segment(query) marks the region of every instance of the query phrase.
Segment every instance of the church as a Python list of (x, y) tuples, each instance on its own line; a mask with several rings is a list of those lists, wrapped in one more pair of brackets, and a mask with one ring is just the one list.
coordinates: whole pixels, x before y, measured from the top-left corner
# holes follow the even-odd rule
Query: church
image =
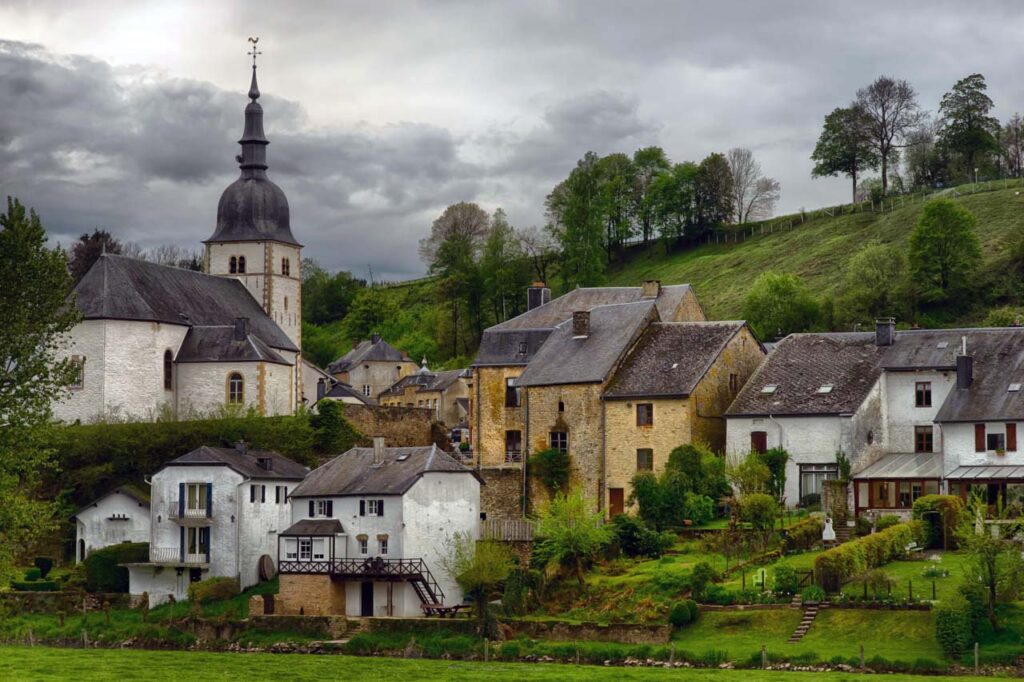
[(238, 162), (241, 176), (224, 190), (218, 205), (216, 229), (204, 243), (203, 273), (109, 254), (102, 255), (75, 288), (74, 297), (83, 319), (70, 333), (63, 357), (71, 357), (78, 372), (64, 399), (54, 406), (55, 418), (67, 422), (112, 419), (143, 420), (165, 415), (183, 419), (208, 415), (226, 407), (253, 409), (265, 416), (292, 414), (305, 400), (315, 401), (316, 380), (325, 375), (301, 358), (301, 245), (292, 234), (286, 194), (267, 177), (267, 146), (254, 62)]

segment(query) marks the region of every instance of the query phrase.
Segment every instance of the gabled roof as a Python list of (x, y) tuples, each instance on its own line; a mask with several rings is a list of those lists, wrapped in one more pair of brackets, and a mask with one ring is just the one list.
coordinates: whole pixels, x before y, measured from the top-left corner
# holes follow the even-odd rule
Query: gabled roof
[(673, 323), (660, 322), (650, 325), (635, 348), (615, 373), (604, 395), (605, 398), (616, 398), (690, 395), (725, 347), (746, 326), (744, 321), (726, 322), (695, 322)]
[(383, 392), (384, 394), (393, 395), (402, 395), (407, 387), (414, 386), (417, 392), (445, 391), (456, 382), (465, 370), (460, 369), (435, 372), (418, 372), (404, 377)]
[[(836, 333), (832, 334), (793, 334), (780, 341), (744, 386), (726, 413), (730, 417), (759, 415), (824, 415), (853, 414), (863, 402), (881, 374), (881, 363), (887, 348), (876, 346), (874, 333)], [(824, 386), (832, 386), (827, 392), (820, 391)], [(772, 386), (776, 388), (769, 392), (764, 389)]]
[(348, 383), (338, 381), (331, 386), (330, 390), (325, 393), (325, 398), (339, 399), (350, 398), (356, 399), (364, 404), (374, 406), (378, 405), (378, 401), (371, 397), (363, 395)]
[(519, 386), (532, 386), (604, 382), (648, 323), (659, 318), (654, 299), (631, 303), (597, 306), (590, 310), (589, 334), (584, 337), (574, 336), (572, 320), (563, 322), (556, 328), (533, 358), (517, 381)]
[(423, 474), (433, 472), (467, 474), (479, 478), (478, 474), (435, 446), (418, 447), (389, 447), (384, 449), (383, 463), (377, 466), (373, 462), (373, 448), (356, 447), (338, 456), (308, 474), (304, 481), (291, 492), (290, 498), (309, 497), (379, 495), (403, 495)]
[(122, 494), (132, 499), (140, 505), (149, 508), (150, 504), (150, 495), (141, 489), (131, 484), (124, 484), (102, 495), (92, 502), (79, 509), (71, 518), (75, 518), (80, 514), (90, 508), (97, 506), (101, 502), (111, 496), (117, 494)]
[[(959, 346), (961, 337), (966, 336), (968, 353), (973, 359), (973, 381), (967, 389), (952, 388), (935, 418), (935, 422), (1015, 421), (1024, 419), (1024, 328), (952, 329), (955, 342), (951, 341), (950, 346)], [(1015, 391), (1009, 390), (1012, 384), (1020, 384)]]
[(294, 352), (299, 350), (279, 326), (270, 318), (241, 282), (232, 278), (217, 276), (110, 254), (103, 254), (75, 287), (76, 303), (85, 319), (109, 319), (150, 321), (187, 326), (215, 326), (232, 325), (237, 318), (249, 318), (253, 334), (274, 348)]
[(356, 365), (369, 362), (411, 362), (404, 354), (379, 337), (375, 338), (361, 341), (353, 348), (329, 365), (327, 369), (331, 374), (342, 372)]
[[(164, 464), (161, 469), (174, 466), (199, 466), (203, 465), (226, 466), (248, 479), (302, 480), (306, 475), (308, 468), (273, 451), (253, 450), (242, 452), (235, 448), (201, 446), (196, 449)], [(270, 458), (272, 467), (268, 470), (259, 465), (258, 459)]]
[(175, 359), (179, 363), (226, 362), (256, 362), (261, 361), (285, 365), (292, 365), (252, 332), (248, 333), (243, 340), (236, 338), (234, 325), (228, 326), (198, 326), (190, 328), (183, 341)]
[(340, 521), (336, 519), (302, 519), (280, 533), (281, 536), (329, 536), (343, 533), (344, 529)]

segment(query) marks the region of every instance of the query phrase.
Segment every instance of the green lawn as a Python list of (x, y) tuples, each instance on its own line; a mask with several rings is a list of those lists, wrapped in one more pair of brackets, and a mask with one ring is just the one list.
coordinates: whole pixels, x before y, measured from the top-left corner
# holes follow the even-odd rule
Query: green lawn
[[(232, 679), (285, 681), (331, 679), (385, 680), (481, 680), (514, 679), (519, 681), (548, 680), (708, 680), (712, 682), (780, 682), (831, 679), (856, 682), (872, 679), (870, 675), (788, 673), (751, 670), (688, 670), (684, 673), (676, 670), (543, 664), (477, 663), (423, 660), (302, 655), (246, 654), (120, 650), (86, 650), (10, 647), (0, 649), (0, 679), (21, 680), (57, 680), (74, 679), (78, 681), (121, 679), (143, 681)], [(887, 675), (885, 679), (900, 682), (925, 678), (908, 675)], [(930, 677), (931, 680), (964, 678)]]
[[(931, 551), (926, 553), (926, 557), (939, 556), (942, 561), (934, 562), (926, 558), (919, 560), (892, 561), (881, 568), (892, 580), (892, 596), (902, 599), (907, 598), (911, 591), (916, 599), (925, 600), (932, 600), (932, 583), (935, 582), (935, 597), (939, 602), (954, 595), (964, 578), (965, 554), (951, 552)], [(863, 583), (852, 582), (843, 587), (843, 593), (863, 599), (864, 591)], [(945, 577), (927, 578), (922, 575), (923, 571), (932, 566), (938, 566), (948, 571), (949, 575)], [(869, 586), (868, 593), (869, 599), (873, 594)]]

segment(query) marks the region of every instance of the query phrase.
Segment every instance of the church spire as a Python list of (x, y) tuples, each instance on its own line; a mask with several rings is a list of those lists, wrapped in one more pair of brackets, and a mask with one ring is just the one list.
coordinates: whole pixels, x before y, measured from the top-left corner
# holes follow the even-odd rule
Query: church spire
[(265, 172), (268, 167), (266, 160), (266, 147), (269, 143), (265, 136), (263, 128), (263, 111), (261, 105), (256, 101), (260, 96), (257, 81), (256, 66), (256, 56), (262, 53), (255, 49), (259, 39), (250, 37), (249, 41), (253, 46), (250, 54), (253, 58), (251, 85), (248, 94), (251, 101), (245, 108), (245, 125), (243, 135), (239, 142), (242, 148), (242, 154), (237, 157), (243, 177), (265, 177)]

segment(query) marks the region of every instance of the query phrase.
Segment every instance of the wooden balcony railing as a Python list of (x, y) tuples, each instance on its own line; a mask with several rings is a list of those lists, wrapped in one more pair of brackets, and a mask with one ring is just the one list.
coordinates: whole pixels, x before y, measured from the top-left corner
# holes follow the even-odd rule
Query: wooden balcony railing
[(364, 557), (366, 558), (302, 559), (286, 559), (279, 562), (279, 570), (280, 574), (327, 574), (341, 578), (397, 582), (401, 581), (412, 582), (423, 603), (443, 603), (444, 595), (423, 559), (387, 559), (380, 557)]

